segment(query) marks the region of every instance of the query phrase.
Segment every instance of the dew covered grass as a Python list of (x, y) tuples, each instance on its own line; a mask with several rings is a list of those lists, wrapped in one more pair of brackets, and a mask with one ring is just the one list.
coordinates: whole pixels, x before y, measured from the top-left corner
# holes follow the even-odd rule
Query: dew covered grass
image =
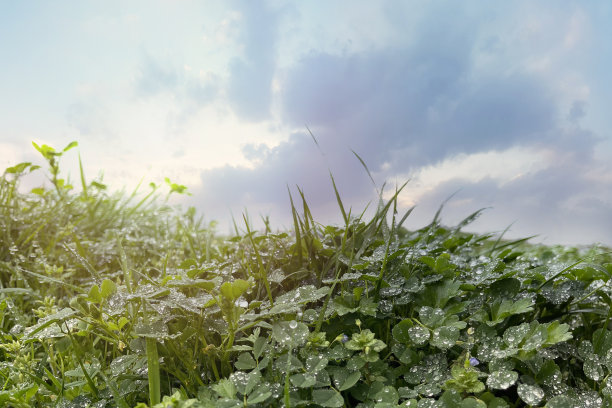
[[(186, 187), (167, 180), (163, 186), (151, 185), (148, 193), (111, 193), (101, 180), (87, 181), (81, 168), (79, 192), (62, 177), (59, 162), (76, 142), (61, 150), (36, 145), (48, 168), (22, 163), (4, 170), (0, 183), (0, 407), (359, 407), (384, 408), (407, 407), (612, 407), (611, 255), (608, 249), (531, 245), (527, 239), (509, 241), (498, 235), (480, 235), (462, 231), (480, 212), (451, 227), (441, 225), (438, 213), (429, 225), (411, 232), (402, 226), (410, 212), (397, 214), (397, 192), (389, 199), (377, 201), (375, 213), (368, 218), (345, 207), (332, 177), (341, 225), (322, 225), (314, 220), (303, 192), (290, 198), (294, 226), (290, 231), (254, 230), (246, 217), (233, 236), (217, 235), (213, 223), (205, 224), (192, 207), (186, 210), (168, 205), (163, 196), (186, 193)], [(49, 184), (23, 193), (19, 183), (33, 171), (47, 173)]]

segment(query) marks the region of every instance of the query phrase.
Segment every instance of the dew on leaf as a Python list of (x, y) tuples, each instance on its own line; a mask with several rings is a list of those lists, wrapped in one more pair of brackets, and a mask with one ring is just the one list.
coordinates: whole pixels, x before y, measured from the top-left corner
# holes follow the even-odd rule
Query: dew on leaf
[(594, 356), (588, 357), (584, 360), (583, 370), (587, 378), (591, 379), (595, 381), (598, 381), (603, 378), (604, 374), (603, 368), (596, 358), (598, 356)]
[(599, 396), (597, 392), (589, 390), (584, 390), (577, 396), (576, 401), (576, 406), (580, 408), (601, 408), (603, 400)]
[(430, 333), (428, 329), (421, 326), (413, 326), (407, 330), (408, 334), (410, 338), (416, 345), (420, 345), (424, 344), (428, 341), (430, 337)]
[(490, 374), (486, 381), (486, 383), (490, 388), (504, 390), (511, 386), (517, 381), (518, 377), (518, 373), (514, 371), (504, 370), (500, 370), (494, 372)]
[(519, 384), (517, 388), (517, 392), (520, 398), (525, 402), (530, 405), (537, 405), (544, 397), (544, 392), (538, 385)]

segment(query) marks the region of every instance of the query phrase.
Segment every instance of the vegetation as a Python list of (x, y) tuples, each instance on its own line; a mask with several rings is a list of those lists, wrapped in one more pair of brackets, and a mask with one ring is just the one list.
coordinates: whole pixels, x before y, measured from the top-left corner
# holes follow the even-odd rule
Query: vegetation
[[(59, 152), (48, 146), (35, 146), (49, 165), (50, 188), (36, 188), (27, 194), (19, 191), (20, 180), (38, 167), (25, 162), (5, 170), (0, 182), (0, 406), (15, 407), (370, 407), (374, 408), (417, 407), (612, 407), (612, 390), (611, 257), (607, 250), (533, 246), (522, 240), (510, 242), (494, 236), (470, 234), (461, 230), (480, 214), (476, 212), (451, 229), (440, 225), (439, 212), (429, 225), (415, 232), (401, 226), (408, 215), (397, 215), (398, 189), (389, 200), (380, 200), (374, 215), (368, 219), (345, 208), (333, 182), (343, 225), (323, 226), (314, 220), (302, 191), (290, 200), (295, 225), (292, 232), (254, 231), (245, 216), (244, 231), (227, 238), (215, 234), (213, 224), (204, 224), (193, 208), (183, 211), (160, 202), (156, 185), (142, 198), (137, 194), (109, 193), (100, 180), (87, 183), (81, 167), (81, 192), (76, 192), (60, 174), (59, 158), (76, 143)], [(171, 193), (184, 193), (186, 187), (167, 181)]]

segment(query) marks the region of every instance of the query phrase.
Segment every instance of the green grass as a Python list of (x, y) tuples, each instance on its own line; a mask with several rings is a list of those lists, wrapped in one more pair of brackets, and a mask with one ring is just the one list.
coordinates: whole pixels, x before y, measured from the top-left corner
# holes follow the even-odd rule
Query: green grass
[[(369, 218), (345, 206), (331, 176), (342, 225), (320, 225), (313, 217), (303, 192), (289, 196), (294, 225), (292, 231), (272, 232), (267, 219), (265, 231), (254, 231), (246, 216), (233, 237), (216, 235), (213, 223), (205, 224), (192, 207), (185, 211), (167, 205), (157, 184), (147, 193), (111, 193), (100, 180), (87, 182), (80, 159), (80, 193), (62, 178), (59, 161), (76, 143), (61, 150), (35, 145), (47, 163), (50, 186), (20, 193), (20, 181), (32, 171), (44, 171), (27, 162), (5, 169), (0, 184), (0, 407), (373, 407), (612, 407), (612, 333), (610, 327), (612, 258), (607, 248), (573, 248), (531, 245), (525, 240), (509, 241), (498, 235), (479, 235), (462, 231), (480, 212), (451, 228), (440, 224), (440, 211), (429, 225), (412, 232), (402, 226), (410, 212), (397, 214), (398, 188), (389, 200), (380, 199)], [(186, 187), (166, 180), (169, 193), (185, 194)]]

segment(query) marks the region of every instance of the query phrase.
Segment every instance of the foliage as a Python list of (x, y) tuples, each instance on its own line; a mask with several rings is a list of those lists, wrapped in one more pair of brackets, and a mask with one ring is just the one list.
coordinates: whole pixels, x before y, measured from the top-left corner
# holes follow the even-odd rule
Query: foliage
[[(396, 218), (399, 189), (387, 200), (380, 199), (374, 215), (368, 221), (346, 209), (331, 178), (344, 225), (326, 227), (315, 222), (302, 191), (298, 189), (301, 212), (290, 195), (294, 224), (292, 232), (254, 231), (245, 216), (245, 231), (227, 238), (215, 234), (214, 223), (205, 224), (192, 207), (185, 212), (157, 202), (157, 184), (140, 200), (137, 192), (110, 194), (100, 179), (87, 184), (81, 167), (81, 192), (60, 177), (59, 158), (77, 143), (72, 143), (59, 153), (47, 145), (35, 146), (49, 165), (52, 188), (38, 187), (27, 193), (20, 192), (20, 179), (39, 167), (26, 162), (6, 169), (0, 181), (0, 341), (0, 405), (15, 407), (46, 406), (67, 407), (345, 407), (376, 408), (407, 407), (612, 407), (612, 348), (610, 276), (612, 272), (611, 254), (599, 248), (548, 247), (461, 232), (481, 212), (476, 212), (453, 229), (440, 225), (438, 213), (430, 225), (413, 232), (401, 226), (410, 212)], [(186, 193), (186, 187), (166, 180), (171, 193)]]

